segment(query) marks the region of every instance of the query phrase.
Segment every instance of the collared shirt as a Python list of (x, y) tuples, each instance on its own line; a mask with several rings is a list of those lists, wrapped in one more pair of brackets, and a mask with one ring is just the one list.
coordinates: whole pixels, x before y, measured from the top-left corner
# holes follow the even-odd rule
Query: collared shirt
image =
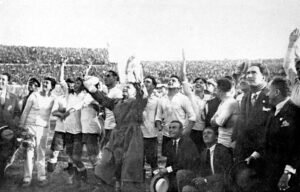
[[(80, 110), (76, 110), (72, 112), (71, 112), (69, 116), (68, 115), (64, 121), (64, 127), (66, 131), (67, 132), (73, 134), (77, 134), (82, 132), (81, 119), (81, 115)], [(77, 104), (82, 102), (81, 101), (84, 99), (85, 94), (82, 92), (78, 93), (80, 94), (73, 93), (75, 94), (68, 94), (66, 98), (66, 111), (67, 111), (79, 105)]]
[[(57, 97), (55, 100), (53, 108), (53, 111), (57, 110), (61, 110), (66, 108), (66, 97), (64, 96), (59, 96), (61, 97)], [(57, 132), (65, 132), (65, 130), (63, 122), (60, 118), (56, 117), (56, 121), (55, 130)]]
[(233, 147), (232, 146), (232, 142), (231, 138), (233, 131), (235, 125), (238, 118), (239, 112), (239, 105), (237, 101), (233, 98), (231, 97), (227, 97), (222, 100), (216, 112), (212, 118), (212, 121), (215, 121), (217, 125), (219, 125), (218, 131), (219, 131), (218, 139), (218, 143), (220, 143), (229, 148)]
[(178, 139), (174, 139), (173, 142), (173, 147), (175, 144), (175, 148), (176, 150), (175, 151), (177, 156), (179, 144), (180, 138), (176, 138)]
[[(105, 109), (105, 115), (104, 128), (107, 129), (111, 130), (112, 129), (116, 126), (115, 118), (113, 112), (110, 110), (106, 108)], [(114, 87), (110, 89), (109, 88), (108, 95), (106, 95), (110, 98), (120, 98), (120, 99), (124, 96), (121, 94), (123, 94), (121, 89), (116, 86)]]
[(276, 105), (275, 117), (279, 112), (280, 112), (283, 107), (288, 101), (290, 98), (289, 97), (287, 98), (281, 102)]
[(202, 99), (198, 96), (193, 93), (191, 89), (191, 84), (185, 81), (183, 82), (182, 82), (184, 94), (190, 99), (193, 109), (196, 115), (196, 121), (194, 126), (192, 129), (194, 130), (201, 131), (203, 130), (205, 126), (205, 122), (203, 117), (204, 113), (205, 106), (207, 101), (209, 100), (209, 96), (208, 95), (204, 95), (204, 98)]
[(155, 127), (155, 118), (159, 101), (159, 98), (157, 97), (152, 93), (150, 97), (148, 99), (147, 104), (143, 112), (143, 123), (141, 124), (141, 128), (144, 138), (150, 138), (157, 137), (158, 133), (158, 129), (156, 128)]
[(189, 121), (196, 121), (196, 115), (192, 107), (192, 105), (189, 99), (184, 95), (180, 93), (176, 93), (171, 99), (167, 95), (161, 98), (159, 103), (155, 120), (160, 121), (164, 120), (163, 133), (163, 135), (169, 137), (169, 125), (171, 121), (176, 120), (180, 121), (183, 125), (183, 128), (187, 128), (186, 127)]
[(295, 53), (295, 49), (294, 47), (288, 49), (287, 52), (283, 65), (284, 70), (287, 75), (287, 77), (291, 83), (291, 101), (296, 105), (299, 107), (300, 107), (300, 81), (296, 71), (294, 58), (295, 56), (294, 51)]
[(4, 105), (7, 91), (8, 90), (4, 89), (0, 91), (0, 104), (3, 105)]
[(215, 143), (214, 145), (209, 148), (210, 152), (210, 162), (212, 174), (215, 174), (214, 165), (213, 161), (214, 163), (214, 152), (216, 145)]
[(43, 96), (42, 97), (41, 92), (34, 92), (36, 93), (32, 93), (28, 99), (26, 106), (21, 117), (20, 124), (21, 127), (31, 126), (35, 126), (48, 127), (49, 123), (50, 117), (54, 103), (54, 99), (55, 99), (52, 95), (50, 96)]
[(98, 107), (98, 103), (94, 100), (90, 94), (85, 92), (84, 94), (85, 94), (82, 104), (81, 109), (81, 117), (82, 133), (88, 133), (93, 134), (100, 133), (101, 126), (97, 115), (97, 111), (93, 108), (93, 105), (97, 105)]

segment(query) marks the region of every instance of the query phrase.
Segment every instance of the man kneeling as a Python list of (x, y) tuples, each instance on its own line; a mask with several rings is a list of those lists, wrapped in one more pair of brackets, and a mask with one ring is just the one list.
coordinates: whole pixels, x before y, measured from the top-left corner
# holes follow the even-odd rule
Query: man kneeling
[(200, 160), (199, 171), (193, 172), (183, 170), (177, 173), (177, 177), (178, 187), (179, 191), (186, 192), (204, 192), (209, 191), (216, 192), (220, 192), (224, 190), (224, 175), (228, 168), (230, 168), (233, 162), (232, 156), (232, 152), (227, 148), (221, 144), (217, 143), (218, 133), (217, 129), (209, 127), (206, 127), (203, 131), (203, 138), (206, 148), (200, 155)]

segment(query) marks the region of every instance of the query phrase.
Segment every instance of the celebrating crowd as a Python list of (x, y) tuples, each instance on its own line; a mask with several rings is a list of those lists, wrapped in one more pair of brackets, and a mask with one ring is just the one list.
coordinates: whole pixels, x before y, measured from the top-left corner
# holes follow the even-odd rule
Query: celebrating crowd
[[(48, 184), (47, 173), (51, 174), (56, 169), (59, 153), (65, 151), (68, 156), (68, 166), (64, 169), (67, 173), (66, 184), (72, 185), (75, 180), (84, 184), (88, 182), (87, 169), (81, 160), (84, 145), (98, 182), (94, 191), (143, 191), (145, 176), (144, 164), (148, 163), (151, 167), (152, 180), (150, 186), (150, 191), (191, 192), (257, 191), (262, 192), (287, 191), (300, 191), (300, 170), (299, 130), (300, 98), (300, 59), (297, 55), (296, 43), (300, 35), (299, 30), (295, 29), (290, 35), (287, 53), (283, 62), (284, 76), (271, 77), (268, 67), (262, 63), (243, 63), (233, 70), (225, 71), (216, 80), (213, 75), (215, 68), (206, 75), (190, 76), (184, 54), (182, 63), (173, 70), (174, 74), (167, 77), (162, 73), (143, 76), (143, 65), (136, 63), (135, 57), (130, 57), (127, 62), (126, 72), (127, 82), (120, 84), (119, 75), (115, 70), (105, 71), (103, 79), (95, 72), (91, 74), (92, 64), (80, 75), (65, 75), (67, 60), (63, 61), (59, 69), (59, 79), (45, 76), (40, 82), (38, 77), (31, 77), (28, 81), (28, 95), (20, 100), (6, 89), (11, 77), (9, 71), (0, 74), (0, 90), (1, 102), (0, 115), (1, 137), (4, 129), (9, 128), (22, 134), (23, 142), (18, 148), (22, 148), (25, 155), (22, 187), (29, 187), (32, 183), (32, 171), (36, 160), (38, 185), (42, 187)], [(56, 118), (55, 132), (51, 143), (51, 157), (46, 161), (47, 138), (51, 114)], [(52, 92), (57, 85), (64, 91), (60, 96), (55, 96)], [(161, 152), (158, 148), (158, 133), (162, 134)], [(166, 159), (166, 166), (160, 166), (157, 159)], [(1, 154), (1, 168), (5, 167), (5, 157)], [(13, 138), (1, 138), (1, 145)], [(167, 84), (158, 83), (161, 75)]]

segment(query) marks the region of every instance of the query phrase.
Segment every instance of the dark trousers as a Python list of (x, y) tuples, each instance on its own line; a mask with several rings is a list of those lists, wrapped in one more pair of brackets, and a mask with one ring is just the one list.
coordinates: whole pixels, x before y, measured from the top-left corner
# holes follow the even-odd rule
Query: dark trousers
[(152, 170), (156, 169), (158, 167), (157, 164), (157, 150), (158, 152), (157, 145), (157, 137), (153, 137), (155, 138), (144, 138), (144, 153), (146, 161), (151, 166)]
[(193, 130), (191, 130), (190, 138), (192, 139), (196, 146), (198, 150), (199, 154), (200, 154), (205, 147), (205, 145), (203, 139), (203, 131)]
[(167, 149), (166, 148), (168, 142), (172, 140), (172, 138), (164, 136), (163, 135), (162, 144), (162, 156), (166, 156)]

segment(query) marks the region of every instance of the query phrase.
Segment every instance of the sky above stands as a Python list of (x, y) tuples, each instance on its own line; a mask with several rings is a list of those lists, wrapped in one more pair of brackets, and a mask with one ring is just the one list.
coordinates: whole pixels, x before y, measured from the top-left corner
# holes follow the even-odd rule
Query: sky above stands
[(300, 0), (294, 0), (0, 0), (0, 44), (14, 45), (62, 47), (72, 47), (109, 48), (111, 60), (126, 60), (132, 53), (142, 60), (181, 60), (181, 48), (185, 49), (186, 59), (191, 60), (214, 59), (231, 59), (246, 58), (250, 59), (263, 58), (279, 58), (284, 56), (288, 41), (288, 35), (296, 27), (300, 27)]

